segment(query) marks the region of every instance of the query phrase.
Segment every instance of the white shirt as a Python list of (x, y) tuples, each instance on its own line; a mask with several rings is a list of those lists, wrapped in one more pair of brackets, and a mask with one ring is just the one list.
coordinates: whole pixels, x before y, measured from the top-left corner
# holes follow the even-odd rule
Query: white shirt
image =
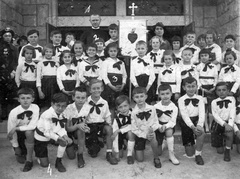
[[(179, 65), (179, 67), (181, 74), (181, 78), (182, 80), (188, 77), (189, 77), (189, 73), (197, 80), (197, 84), (199, 85), (199, 74), (195, 65), (187, 65), (181, 64), (183, 65)], [(188, 71), (190, 72), (186, 72), (187, 71)], [(183, 74), (184, 73), (186, 74)]]
[[(164, 64), (163, 65), (162, 60), (163, 54), (165, 50), (164, 49), (160, 49), (156, 52), (153, 51), (153, 50), (146, 55), (148, 59), (149, 57), (153, 62), (154, 66), (154, 70), (155, 74), (158, 74), (159, 71)], [(157, 61), (154, 61), (155, 60)]]
[[(28, 109), (23, 109), (21, 105), (18, 106), (12, 110), (11, 111), (9, 114), (8, 119), (8, 123), (7, 130), (8, 128), (8, 133), (15, 127), (19, 127), (19, 130), (22, 131), (34, 130), (36, 127), (39, 117), (39, 107), (35, 104), (31, 104)], [(17, 116), (26, 111), (32, 111), (32, 113), (33, 113), (31, 117), (27, 117), (25, 113), (24, 118), (25, 119), (18, 119)], [(13, 138), (10, 142), (11, 142), (13, 147), (17, 147), (19, 146), (16, 133), (14, 133)]]
[[(197, 125), (203, 127), (203, 126), (205, 119), (205, 106), (204, 102), (203, 97), (200, 96), (195, 94), (191, 97), (189, 97), (186, 93), (185, 95), (179, 98), (178, 102), (179, 110), (184, 121), (188, 127), (191, 127), (193, 124), (190, 118), (190, 117), (194, 117), (198, 116), (199, 120)], [(185, 100), (187, 99), (197, 99), (198, 101), (197, 106), (195, 106), (192, 104), (192, 100), (188, 105), (185, 105)]]
[[(229, 96), (223, 99), (219, 98), (213, 100), (211, 104), (212, 109), (212, 113), (215, 121), (220, 125), (223, 126), (225, 122), (229, 121), (228, 122), (228, 124), (233, 127), (236, 114), (235, 100), (234, 97)], [(227, 108), (226, 106), (226, 102), (224, 105), (223, 103), (222, 109), (220, 105), (217, 104), (222, 101), (223, 101), (226, 100), (231, 101), (228, 104)]]
[[(236, 50), (234, 47), (230, 49), (232, 50), (232, 51), (236, 53), (237, 59), (236, 58), (235, 63), (239, 68), (240, 66), (240, 51)], [(225, 50), (222, 54), (222, 59), (221, 63), (223, 64), (227, 64), (226, 63), (224, 60), (225, 55), (226, 51)]]

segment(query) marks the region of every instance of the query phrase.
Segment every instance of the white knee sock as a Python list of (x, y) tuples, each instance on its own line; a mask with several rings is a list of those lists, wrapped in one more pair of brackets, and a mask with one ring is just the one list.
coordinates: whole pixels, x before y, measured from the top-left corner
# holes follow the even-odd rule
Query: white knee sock
[(132, 141), (128, 140), (127, 151), (127, 156), (132, 156), (133, 151), (135, 143), (135, 141)]
[(66, 147), (63, 147), (59, 145), (58, 147), (57, 154), (57, 158), (62, 158), (64, 154)]
[(166, 138), (168, 149), (169, 151), (173, 152), (174, 150), (174, 137), (172, 136), (173, 137), (168, 137)]

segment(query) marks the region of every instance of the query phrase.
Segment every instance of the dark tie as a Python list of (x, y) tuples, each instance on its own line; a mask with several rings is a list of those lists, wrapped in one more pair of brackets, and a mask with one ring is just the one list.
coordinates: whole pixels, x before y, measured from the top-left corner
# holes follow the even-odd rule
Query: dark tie
[(163, 110), (156, 109), (157, 116), (159, 117), (163, 116), (161, 115), (164, 114), (170, 117), (171, 117), (171, 115), (173, 111), (171, 110), (161, 111)]
[(53, 61), (45, 61), (43, 62), (44, 66), (48, 66), (49, 63), (51, 66), (52, 67), (54, 67), (56, 63)]
[(121, 67), (122, 61), (119, 61), (113, 64), (113, 68), (118, 68), (116, 69), (121, 70)]
[(157, 53), (150, 52), (150, 56), (152, 57), (150, 57), (155, 63), (156, 61), (156, 59)]
[(151, 110), (148, 111), (146, 111), (138, 113), (136, 116), (142, 120), (145, 118), (146, 120), (147, 121), (151, 115), (150, 111), (151, 113)]
[(212, 69), (214, 66), (212, 66), (210, 62), (208, 63), (206, 63), (203, 69), (204, 73), (205, 72), (207, 71), (207, 67), (208, 68)]
[(41, 53), (42, 52), (42, 48), (40, 47), (35, 47), (34, 49), (39, 51)]
[(228, 99), (226, 100), (222, 100), (217, 102), (217, 104), (221, 110), (223, 107), (224, 105), (226, 109), (227, 107), (228, 109), (228, 104), (232, 102)]
[(179, 64), (181, 60), (181, 58), (175, 58), (174, 63), (177, 64), (175, 63)]
[(70, 69), (68, 69), (65, 73), (66, 76), (68, 76), (72, 77), (75, 73), (77, 71)]
[(224, 73), (227, 73), (230, 69), (233, 73), (234, 72), (236, 71), (234, 67), (232, 66), (228, 66), (230, 67), (225, 68)]
[(34, 65), (30, 65), (26, 63), (23, 64), (26, 66), (25, 72), (27, 73), (29, 69), (29, 67), (32, 72), (33, 73), (35, 69), (35, 66)]
[(143, 60), (144, 59), (138, 58), (138, 59), (138, 63), (143, 63), (144, 66), (150, 65)]
[(99, 114), (100, 114), (101, 110), (100, 112), (100, 107), (103, 107), (105, 105), (103, 104), (97, 104), (97, 105), (92, 101), (90, 101), (89, 104), (93, 106), (90, 110), (90, 114), (91, 113), (94, 111), (94, 107), (96, 109), (96, 113)]
[(54, 46), (54, 51), (58, 50), (56, 51), (58, 52), (62, 52), (60, 50), (62, 46), (60, 45), (56, 45), (58, 46)]
[(81, 123), (85, 120), (85, 117), (79, 117), (77, 118), (72, 118), (72, 123), (73, 125)]
[(167, 69), (163, 71), (162, 74), (165, 75), (167, 73), (171, 74), (172, 72), (173, 71)]
[(130, 116), (126, 116), (121, 114), (119, 114), (119, 118), (123, 119), (122, 120), (122, 124), (123, 126), (127, 124), (131, 124), (131, 121)]
[(67, 119), (65, 118), (60, 120), (57, 118), (52, 118), (52, 122), (55, 123), (56, 127), (58, 123), (60, 124), (61, 128), (65, 128), (64, 127), (67, 122)]
[(236, 110), (236, 114), (237, 116), (240, 112), (240, 107), (237, 107)]
[(187, 74), (188, 72), (189, 76), (192, 76), (191, 73), (192, 72), (195, 70), (192, 68), (191, 69), (182, 71), (181, 74), (183, 76)]
[(197, 107), (199, 102), (199, 99), (193, 98), (188, 98), (184, 100), (185, 104), (185, 106), (188, 106), (191, 100), (193, 106)]
[(27, 119), (30, 120), (32, 116), (33, 112), (28, 110), (29, 111), (25, 111), (17, 115), (17, 119), (19, 119), (23, 120), (25, 115), (29, 118)]
[(99, 68), (97, 65), (87, 65), (86, 67), (85, 65), (85, 70), (88, 71), (89, 71), (91, 68), (94, 73), (95, 71), (95, 70)]

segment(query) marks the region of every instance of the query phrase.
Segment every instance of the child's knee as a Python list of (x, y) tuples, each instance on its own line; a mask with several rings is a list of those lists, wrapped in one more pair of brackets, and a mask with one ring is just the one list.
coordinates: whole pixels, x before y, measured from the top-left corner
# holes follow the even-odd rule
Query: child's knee
[(25, 132), (26, 140), (28, 143), (34, 143), (34, 132), (32, 129), (31, 131), (27, 131)]
[(48, 167), (49, 166), (49, 162), (48, 158), (40, 158), (40, 166), (44, 168)]
[(105, 125), (104, 128), (106, 135), (112, 135), (113, 131), (111, 126), (109, 125)]

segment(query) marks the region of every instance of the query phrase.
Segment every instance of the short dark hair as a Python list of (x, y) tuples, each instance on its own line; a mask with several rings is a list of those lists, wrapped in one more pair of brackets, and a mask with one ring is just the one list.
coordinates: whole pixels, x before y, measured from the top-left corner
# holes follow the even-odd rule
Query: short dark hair
[(200, 34), (197, 38), (197, 44), (200, 39), (204, 39), (206, 42), (206, 34)]
[(145, 87), (137, 87), (133, 89), (132, 93), (133, 97), (135, 94), (139, 94), (142, 93), (147, 94), (147, 91)]
[(28, 95), (32, 95), (33, 98), (35, 95), (34, 90), (30, 88), (22, 88), (18, 90), (17, 95), (18, 97), (23, 94)]
[(226, 63), (226, 56), (228, 55), (232, 55), (234, 58), (234, 62), (237, 58), (237, 56), (235, 52), (230, 49), (227, 49), (225, 55), (224, 56), (224, 60)]
[(118, 30), (118, 26), (114, 23), (112, 25), (111, 23), (108, 27), (109, 30)]
[(98, 38), (96, 39), (92, 42), (96, 44), (98, 42), (102, 42), (105, 46), (105, 42), (103, 38)]
[(91, 47), (95, 48), (97, 51), (97, 45), (95, 43), (91, 43), (88, 45), (87, 46), (86, 50)]
[(123, 103), (123, 102), (127, 101), (128, 104), (130, 104), (130, 100), (128, 96), (124, 95), (121, 95), (117, 97), (115, 101), (115, 103), (117, 107)]
[(224, 39), (225, 42), (227, 39), (231, 39), (235, 41), (236, 41), (236, 37), (234, 35), (230, 34), (228, 34)]
[(160, 94), (160, 91), (165, 91), (169, 89), (172, 93), (172, 89), (170, 85), (168, 84), (162, 84), (158, 87), (158, 91)]
[(119, 48), (117, 43), (115, 42), (111, 42), (113, 43), (109, 43), (104, 50), (104, 55), (105, 57), (109, 57), (109, 56), (108, 52), (110, 48), (116, 48), (118, 52), (117, 55), (118, 57), (120, 50), (120, 48)]
[(27, 32), (27, 36), (29, 36), (35, 33), (39, 36), (39, 31), (35, 29), (32, 29)]
[(47, 44), (43, 47), (42, 55), (44, 56), (47, 49), (52, 49), (53, 53), (53, 56), (57, 55), (56, 54), (56, 52), (55, 52), (53, 44), (49, 43)]
[(32, 58), (36, 58), (36, 54), (35, 49), (34, 47), (30, 45), (26, 45), (26, 47), (25, 45), (22, 51), (21, 56), (23, 56), (24, 58), (26, 50), (31, 50), (32, 52)]
[[(68, 50), (64, 50), (61, 52), (59, 62), (60, 60), (60, 65), (64, 64), (63, 58), (64, 54), (68, 53), (72, 56), (70, 57), (73, 57), (73, 55), (71, 51), (67, 49)], [(71, 62), (72, 64), (73, 59)]]
[(181, 37), (175, 35), (175, 37), (174, 35), (171, 39), (171, 42), (178, 41), (181, 43), (182, 41)]
[(182, 83), (184, 87), (187, 83), (190, 84), (194, 82), (198, 83), (197, 82), (197, 81), (194, 77), (190, 76), (186, 78), (185, 78)]
[(203, 48), (199, 53), (199, 58), (200, 60), (200, 55), (203, 54), (208, 54), (210, 57), (211, 51), (209, 49)]
[(52, 100), (53, 105), (55, 103), (66, 102), (68, 105), (69, 98), (68, 100), (68, 96), (62, 93), (57, 93), (53, 95)]
[(192, 30), (188, 30), (190, 31), (187, 31), (185, 35), (193, 34), (196, 35), (196, 32)]
[(53, 37), (53, 35), (59, 34), (63, 35), (62, 34), (60, 30), (53, 30), (52, 32), (51, 30), (50, 37)]
[(167, 55), (171, 55), (172, 57), (173, 62), (177, 61), (176, 60), (176, 57), (172, 50), (165, 50), (163, 53), (163, 55), (161, 61), (163, 64), (164, 60), (164, 56)]
[(216, 85), (215, 90), (217, 90), (217, 87), (222, 86), (226, 86), (228, 90), (228, 86), (229, 86), (227, 82), (221, 81), (220, 83), (219, 81)]
[(81, 44), (83, 48), (83, 52), (85, 48), (85, 47), (83, 42), (78, 40), (76, 41), (75, 41), (71, 49), (71, 51), (74, 55), (75, 53), (74, 48), (76, 44)]
[(194, 53), (194, 49), (189, 47), (186, 48), (182, 50), (185, 51), (191, 51), (193, 55)]
[(85, 85), (81, 85), (79, 86), (74, 89), (73, 96), (75, 96), (76, 92), (86, 92), (87, 94), (87, 89)]
[(72, 35), (75, 39), (76, 38), (75, 34), (71, 32), (67, 32), (65, 35), (65, 39), (68, 35)]

